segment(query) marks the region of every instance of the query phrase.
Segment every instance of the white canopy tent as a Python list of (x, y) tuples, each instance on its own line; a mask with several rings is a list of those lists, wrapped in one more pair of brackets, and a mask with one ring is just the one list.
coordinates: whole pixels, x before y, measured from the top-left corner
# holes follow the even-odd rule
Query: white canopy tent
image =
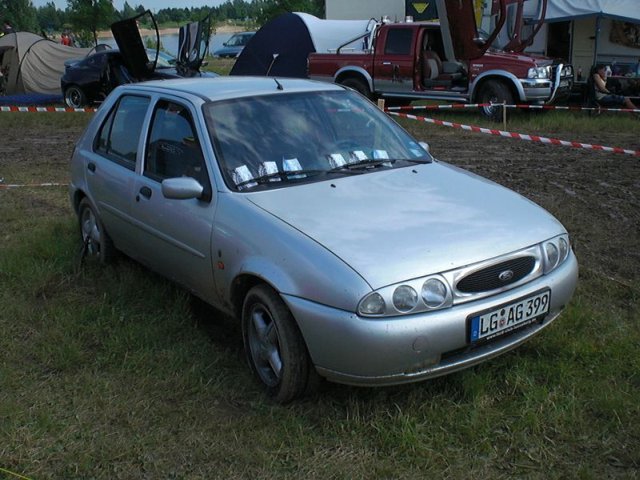
[(640, 0), (549, 0), (545, 17), (547, 22), (552, 22), (574, 20), (585, 17), (591, 17), (596, 16), (631, 22), (640, 22)]

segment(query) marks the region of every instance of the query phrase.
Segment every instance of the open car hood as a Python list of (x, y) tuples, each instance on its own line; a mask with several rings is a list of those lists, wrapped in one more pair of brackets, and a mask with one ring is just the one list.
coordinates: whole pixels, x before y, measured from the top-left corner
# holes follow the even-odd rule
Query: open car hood
[(151, 18), (156, 31), (156, 45), (160, 44), (158, 27), (150, 10), (147, 11), (134, 17), (116, 22), (111, 25), (111, 30), (122, 56), (124, 64), (132, 75), (138, 80), (145, 80), (151, 78), (156, 66), (156, 61), (150, 62), (138, 26), (138, 21), (142, 16), (149, 15)]
[[(160, 45), (159, 29), (152, 12), (148, 10), (139, 15), (113, 23), (111, 29), (115, 40), (122, 55), (124, 64), (136, 80), (146, 80), (152, 78), (156, 69), (159, 52), (156, 47), (156, 55), (154, 60), (150, 61), (138, 27), (138, 20), (145, 15), (150, 17), (154, 26), (156, 34), (156, 45)], [(211, 27), (211, 18), (209, 14), (203, 20), (182, 26), (179, 31), (179, 43), (176, 70), (179, 76), (190, 77), (198, 73), (208, 50)]]

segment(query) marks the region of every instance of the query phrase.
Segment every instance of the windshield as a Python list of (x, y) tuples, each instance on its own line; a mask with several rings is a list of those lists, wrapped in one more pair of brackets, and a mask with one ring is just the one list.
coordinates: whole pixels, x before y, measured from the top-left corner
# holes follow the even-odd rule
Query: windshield
[(361, 174), (431, 161), (431, 156), (406, 132), (370, 102), (352, 91), (334, 91), (269, 95), (209, 103), (203, 107), (210, 136), (227, 183), (232, 188), (238, 190), (280, 188), (302, 182), (321, 181), (335, 176)]
[(231, 37), (225, 44), (227, 46), (243, 46), (247, 44), (252, 35), (253, 34), (236, 34)]

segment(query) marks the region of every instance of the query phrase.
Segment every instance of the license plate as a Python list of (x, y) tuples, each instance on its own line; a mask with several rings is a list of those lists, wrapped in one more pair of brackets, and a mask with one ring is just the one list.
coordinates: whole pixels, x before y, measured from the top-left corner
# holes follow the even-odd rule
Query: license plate
[(476, 342), (483, 340), (489, 340), (497, 336), (502, 335), (525, 325), (533, 322), (539, 317), (548, 313), (550, 305), (550, 289), (536, 294), (485, 312), (475, 315), (470, 318), (470, 342)]

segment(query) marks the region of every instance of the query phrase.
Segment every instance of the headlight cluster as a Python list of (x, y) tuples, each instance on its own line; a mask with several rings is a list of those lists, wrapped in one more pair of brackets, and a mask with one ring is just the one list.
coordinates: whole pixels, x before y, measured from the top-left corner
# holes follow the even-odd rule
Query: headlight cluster
[(358, 307), (358, 314), (371, 317), (401, 315), (411, 313), (416, 313), (446, 308), (452, 305), (452, 294), (451, 289), (445, 279), (439, 276), (431, 276), (431, 277), (414, 280), (397, 285), (386, 287), (369, 294), (362, 299)]
[(568, 235), (561, 235), (543, 243), (544, 263), (544, 273), (547, 274), (563, 263), (567, 258), (569, 254), (570, 248), (569, 238)]
[(533, 79), (547, 79), (551, 78), (551, 74), (552, 70), (550, 65), (545, 67), (534, 67), (529, 69), (527, 77)]

